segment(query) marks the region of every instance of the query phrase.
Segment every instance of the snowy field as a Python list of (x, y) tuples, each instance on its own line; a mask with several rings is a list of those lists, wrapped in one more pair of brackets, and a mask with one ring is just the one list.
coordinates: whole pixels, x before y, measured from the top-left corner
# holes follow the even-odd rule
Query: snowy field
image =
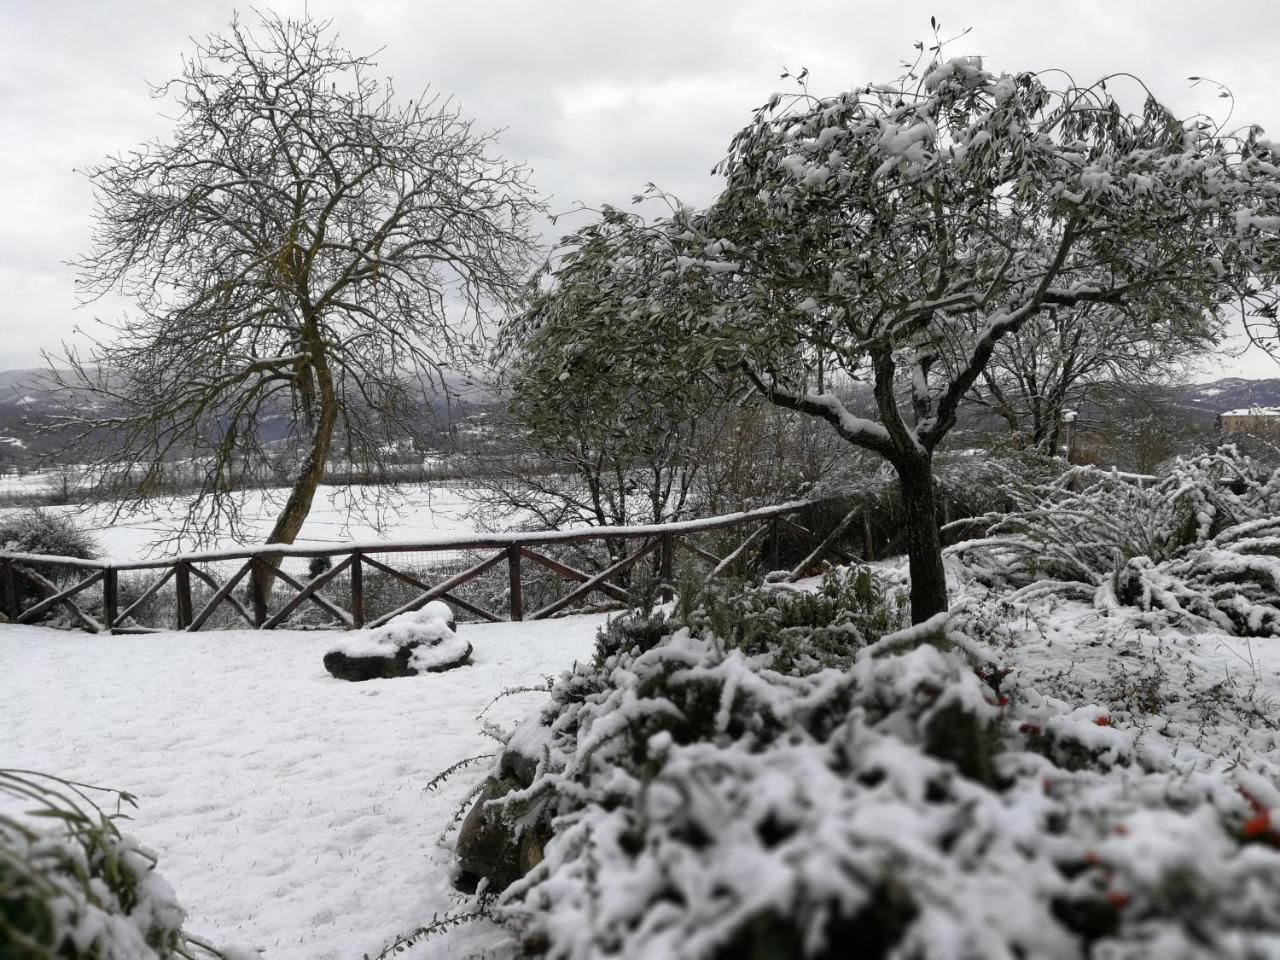
[[(457, 488), (409, 484), (395, 488), (391, 499), (378, 508), (371, 501), (386, 489), (354, 487), (321, 487), (296, 544), (335, 544), (386, 539), (405, 541), (473, 531), (474, 527), (466, 514), (469, 504)], [(185, 501), (157, 497), (143, 512), (112, 520), (112, 503), (92, 504), (86, 507), (50, 507), (45, 509), (71, 515), (97, 538), (102, 556), (121, 561), (170, 556), (178, 551), (174, 544), (162, 542), (176, 530)], [(285, 490), (247, 492), (242, 514), (243, 532), (239, 541), (226, 534), (204, 546), (209, 549), (227, 549), (243, 543), (263, 543), (278, 512)], [(351, 508), (362, 493), (372, 494), (370, 505), (361, 510)], [(16, 508), (0, 509), (2, 517)]]
[[(442, 845), (439, 838), (484, 766), (464, 770), (433, 792), (423, 790), (433, 774), (466, 757), (493, 751), (477, 716), (500, 691), (557, 673), (589, 653), (601, 615), (522, 624), (461, 625), (460, 634), (474, 645), (473, 665), (440, 675), (349, 683), (330, 678), (320, 662), (333, 634), (266, 632), (93, 636), (34, 627), (0, 626), (0, 767), (28, 768), (133, 792), (141, 805), (124, 829), (159, 853), (159, 869), (190, 913), (186, 928), (219, 943), (262, 949), (265, 960), (355, 960), (430, 919), (433, 913), (459, 909), (447, 876), (452, 840)], [(472, 923), (416, 949), (415, 956), (465, 955), (502, 943), (502, 933), (492, 925)], [(542, 695), (525, 693), (499, 700), (484, 717), (505, 727), (539, 702)]]

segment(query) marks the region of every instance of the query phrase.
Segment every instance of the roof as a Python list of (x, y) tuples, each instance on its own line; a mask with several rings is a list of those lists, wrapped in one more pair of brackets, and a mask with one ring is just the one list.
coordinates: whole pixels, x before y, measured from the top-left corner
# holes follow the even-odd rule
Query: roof
[(1280, 408), (1274, 407), (1268, 407), (1256, 406), (1248, 408), (1242, 408), (1225, 411), (1218, 415), (1223, 417), (1230, 416), (1278, 417), (1280, 417)]

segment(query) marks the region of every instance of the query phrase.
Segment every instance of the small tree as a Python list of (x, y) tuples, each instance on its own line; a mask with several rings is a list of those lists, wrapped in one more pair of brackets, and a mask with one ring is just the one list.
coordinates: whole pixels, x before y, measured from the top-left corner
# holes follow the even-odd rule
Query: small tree
[[(606, 527), (669, 522), (698, 512), (702, 480), (712, 471), (718, 444), (729, 425), (720, 407), (724, 385), (709, 375), (690, 376), (665, 364), (662, 350), (633, 349), (626, 329), (612, 324), (611, 301), (588, 276), (570, 287), (556, 287), (537, 297), (522, 320), (505, 326), (493, 358), (502, 368), (501, 385), (508, 398), (508, 414), (502, 425), (517, 454), (504, 463), (502, 458), (477, 458), (471, 469), (476, 479), (468, 496), (485, 512), (487, 521), (507, 528), (514, 520), (550, 530), (579, 525)], [(607, 541), (608, 563), (626, 556), (626, 542)], [(590, 342), (591, 349), (575, 350), (574, 345)]]
[[(1102, 304), (1120, 308), (1136, 332), (1158, 329), (1167, 303), (1192, 304), (1214, 324), (1236, 305), (1258, 315), (1274, 310), (1276, 272), (1277, 153), (1252, 130), (1240, 138), (1224, 135), (1203, 120), (1179, 121), (1150, 96), (1139, 114), (1126, 113), (1108, 91), (1108, 81), (1053, 90), (1035, 73), (996, 76), (966, 59), (937, 61), (890, 84), (875, 84), (830, 98), (774, 96), (732, 141), (721, 197), (705, 212), (682, 210), (652, 226), (614, 211), (573, 238), (557, 278), (563, 286), (603, 273), (616, 320), (644, 350), (661, 343), (674, 365), (735, 371), (771, 403), (824, 420), (847, 442), (886, 458), (897, 473), (904, 507), (913, 618), (918, 623), (947, 608), (932, 467), (934, 452), (954, 425), (961, 400), (974, 388), (1001, 341), (1046, 312)], [(856, 416), (832, 392), (811, 389), (815, 355), (823, 356), (827, 376), (866, 380), (874, 387), (875, 415)], [(960, 362), (941, 364), (944, 350)]]
[(78, 263), (88, 300), (114, 289), (135, 300), (138, 308), (115, 327), (115, 339), (94, 342), (86, 358), (68, 351), (72, 371), (61, 383), (90, 391), (100, 413), (74, 416), (78, 437), (105, 436), (108, 443), (95, 464), (97, 480), (135, 502), (158, 489), (165, 458), (189, 457), (202, 468), (201, 484), (182, 532), (202, 536), (235, 516), (233, 490), (270, 464), (260, 428), (272, 418), (287, 424), (284, 446), (296, 443), (302, 454), (291, 467), (291, 488), (267, 541), (290, 544), (306, 519), (339, 426), (348, 456), (365, 465), (381, 464), (385, 448), (414, 430), (413, 378), (435, 381), (444, 364), (464, 361), (472, 352), (475, 328), (495, 309), (515, 305), (532, 260), (527, 219), (537, 208), (523, 168), (495, 156), (493, 135), (477, 133), (451, 101), (431, 96), (398, 103), (390, 86), (372, 77), (373, 61), (343, 50), (325, 22), (264, 16), (255, 32), (233, 20), (229, 32), (202, 42), (177, 79), (155, 89), (156, 96), (175, 95), (179, 112), (172, 138), (111, 158), (87, 171), (98, 198), (93, 247)]

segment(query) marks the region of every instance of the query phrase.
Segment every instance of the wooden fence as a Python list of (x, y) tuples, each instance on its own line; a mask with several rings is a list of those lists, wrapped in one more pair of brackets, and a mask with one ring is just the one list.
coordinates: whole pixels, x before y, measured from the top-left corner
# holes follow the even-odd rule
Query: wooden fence
[[(633, 569), (645, 558), (662, 598), (670, 600), (678, 556), (705, 578), (780, 566), (780, 546), (785, 539), (796, 577), (829, 554), (846, 563), (854, 559), (835, 545), (836, 535), (820, 538), (802, 521), (815, 504), (794, 503), (737, 514), (654, 526), (468, 536), (425, 543), (376, 543), (336, 546), (263, 546), (239, 550), (188, 554), (165, 560), (130, 562), (78, 559), (0, 551), (0, 622), (32, 623), (60, 610), (62, 625), (118, 633), (238, 627), (375, 627), (438, 598), (476, 621), (546, 619), (599, 597), (614, 606), (632, 603)], [(428, 558), (406, 570), (406, 557)], [(590, 564), (574, 561), (574, 551), (594, 561)]]

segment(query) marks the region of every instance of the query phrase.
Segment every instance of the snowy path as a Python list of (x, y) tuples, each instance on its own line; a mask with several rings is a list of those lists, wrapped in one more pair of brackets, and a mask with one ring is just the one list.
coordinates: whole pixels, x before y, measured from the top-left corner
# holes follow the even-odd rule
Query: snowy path
[[(477, 774), (466, 770), (430, 794), (422, 790), (432, 775), (460, 759), (493, 749), (475, 715), (504, 688), (533, 683), (588, 655), (602, 615), (522, 624), (463, 625), (459, 632), (475, 646), (474, 665), (442, 675), (351, 684), (331, 679), (320, 664), (331, 633), (238, 632), (96, 637), (32, 627), (0, 626), (0, 766), (29, 768), (135, 792), (141, 806), (125, 829), (160, 853), (160, 869), (190, 913), (187, 928), (216, 942), (263, 948), (266, 960), (355, 960), (429, 919), (433, 912), (455, 909), (446, 875), (450, 851), (436, 841)], [(537, 703), (539, 694), (520, 694), (497, 703), (485, 717), (506, 725)], [(460, 930), (467, 951), (502, 938), (476, 925)]]

